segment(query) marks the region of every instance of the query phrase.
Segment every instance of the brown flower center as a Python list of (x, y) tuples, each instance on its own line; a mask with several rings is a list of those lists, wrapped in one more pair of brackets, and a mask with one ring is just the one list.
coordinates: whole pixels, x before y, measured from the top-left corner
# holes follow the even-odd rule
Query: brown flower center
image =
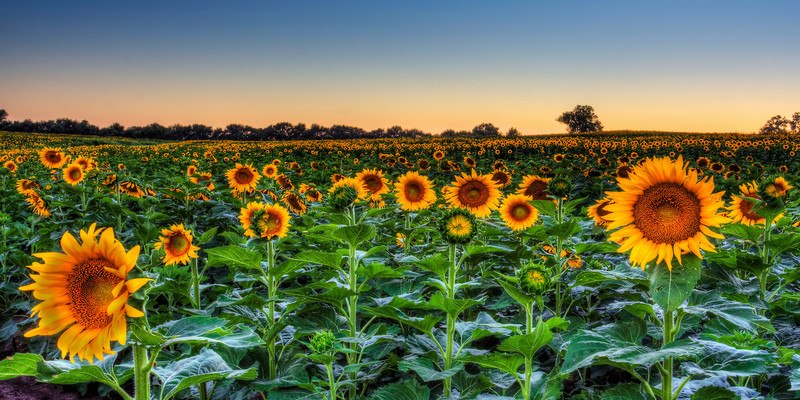
[(166, 249), (173, 255), (181, 255), (187, 253), (191, 247), (191, 243), (186, 236), (182, 233), (176, 233), (167, 239), (167, 244)]
[(473, 180), (467, 182), (460, 187), (458, 191), (458, 197), (461, 203), (468, 207), (478, 207), (484, 205), (487, 201), (489, 197), (489, 190), (483, 182)]
[(406, 198), (411, 202), (417, 202), (422, 200), (424, 196), (424, 188), (420, 184), (416, 182), (407, 183), (404, 188), (404, 193)]
[(546, 190), (548, 185), (545, 181), (537, 180), (529, 184), (524, 193), (525, 195), (530, 197), (534, 200), (543, 200), (547, 198)]
[(634, 225), (642, 232), (644, 237), (657, 244), (662, 243), (673, 244), (687, 239), (694, 236), (700, 230), (701, 210), (700, 202), (696, 195), (681, 185), (669, 182), (657, 184), (645, 190), (633, 206)]
[(242, 169), (238, 169), (235, 174), (235, 180), (240, 184), (247, 184), (251, 182), (253, 178), (253, 174), (248, 170), (243, 168)]
[(96, 258), (85, 260), (75, 266), (72, 272), (68, 275), (66, 288), (70, 300), (69, 307), (77, 323), (88, 329), (100, 329), (111, 323), (112, 317), (107, 314), (107, 308), (113, 299), (112, 290), (122, 279), (104, 269), (103, 267), (116, 268), (111, 262), (101, 258)]
[(520, 203), (513, 206), (510, 213), (513, 219), (520, 221), (525, 221), (531, 214), (531, 207), (527, 204)]

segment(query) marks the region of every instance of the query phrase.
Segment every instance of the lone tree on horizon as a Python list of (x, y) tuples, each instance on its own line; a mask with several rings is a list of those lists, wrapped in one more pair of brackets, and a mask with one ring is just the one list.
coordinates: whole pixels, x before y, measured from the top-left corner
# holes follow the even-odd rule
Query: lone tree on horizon
[(4, 109), (0, 109), (0, 122), (1, 122), (5, 121), (8, 116), (8, 114), (6, 110)]
[(569, 133), (577, 133), (602, 132), (603, 126), (596, 115), (592, 106), (586, 105), (578, 105), (571, 111), (564, 112), (556, 121), (566, 124)]

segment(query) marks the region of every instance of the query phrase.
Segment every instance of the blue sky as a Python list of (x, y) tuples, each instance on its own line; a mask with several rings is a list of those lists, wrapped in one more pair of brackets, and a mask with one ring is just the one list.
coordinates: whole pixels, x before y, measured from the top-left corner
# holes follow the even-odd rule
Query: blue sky
[(5, 4), (0, 33), (0, 105), (15, 119), (85, 118), (98, 124), (201, 123), (217, 126), (240, 122), (261, 126), (279, 121), (357, 125), (368, 129), (398, 124), (437, 132), (447, 128), (466, 129), (482, 122), (492, 122), (504, 129), (514, 126), (526, 133), (559, 132), (562, 128), (555, 120), (559, 113), (578, 104), (592, 104), (608, 129), (644, 129), (710, 131), (754, 131), (773, 114), (800, 111), (800, 23), (800, 1), (675, 1), (671, 2), (579, 1), (566, 3), (526, 1), (392, 2), (365, 1), (225, 2), (45, 2)]

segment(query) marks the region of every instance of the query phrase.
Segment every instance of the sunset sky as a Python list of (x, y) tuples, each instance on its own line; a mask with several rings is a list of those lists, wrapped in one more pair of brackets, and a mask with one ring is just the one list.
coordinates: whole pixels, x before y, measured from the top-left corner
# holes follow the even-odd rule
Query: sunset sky
[(102, 127), (116, 121), (125, 125), (199, 123), (221, 127), (233, 122), (261, 126), (281, 122), (355, 125), (367, 129), (397, 125), (438, 133), (447, 128), (470, 129), (481, 122), (492, 122), (504, 131), (513, 126), (526, 134), (562, 132), (564, 127), (554, 120), (562, 112), (582, 103), (592, 105), (607, 129), (627, 129), (685, 131), (754, 132), (772, 115), (800, 112), (800, 1), (575, 1), (564, 4), (528, 1), (362, 1), (207, 2), (187, 1), (86, 2), (5, 2), (0, 25), (0, 107), (8, 111), (11, 119), (83, 118)]

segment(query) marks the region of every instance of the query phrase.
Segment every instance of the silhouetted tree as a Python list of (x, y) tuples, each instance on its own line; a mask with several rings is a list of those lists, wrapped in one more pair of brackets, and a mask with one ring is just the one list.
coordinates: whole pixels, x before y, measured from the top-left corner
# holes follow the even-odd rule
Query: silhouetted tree
[(759, 131), (760, 134), (784, 134), (789, 132), (790, 121), (784, 117), (780, 115), (776, 115), (769, 119), (765, 124)]
[(565, 112), (556, 120), (567, 125), (567, 132), (572, 133), (602, 132), (603, 126), (596, 115), (592, 106), (586, 105), (578, 105), (571, 111)]
[(515, 138), (521, 136), (521, 133), (514, 127), (510, 127), (506, 135), (507, 137), (511, 138)]
[(490, 123), (483, 123), (474, 127), (472, 131), (472, 135), (479, 137), (499, 137), (500, 133), (499, 128)]
[(800, 112), (795, 112), (792, 117), (792, 119), (790, 123), (791, 132), (795, 134), (800, 134)]
[(4, 109), (0, 109), (0, 122), (3, 122), (7, 119), (8, 115), (7, 111)]

